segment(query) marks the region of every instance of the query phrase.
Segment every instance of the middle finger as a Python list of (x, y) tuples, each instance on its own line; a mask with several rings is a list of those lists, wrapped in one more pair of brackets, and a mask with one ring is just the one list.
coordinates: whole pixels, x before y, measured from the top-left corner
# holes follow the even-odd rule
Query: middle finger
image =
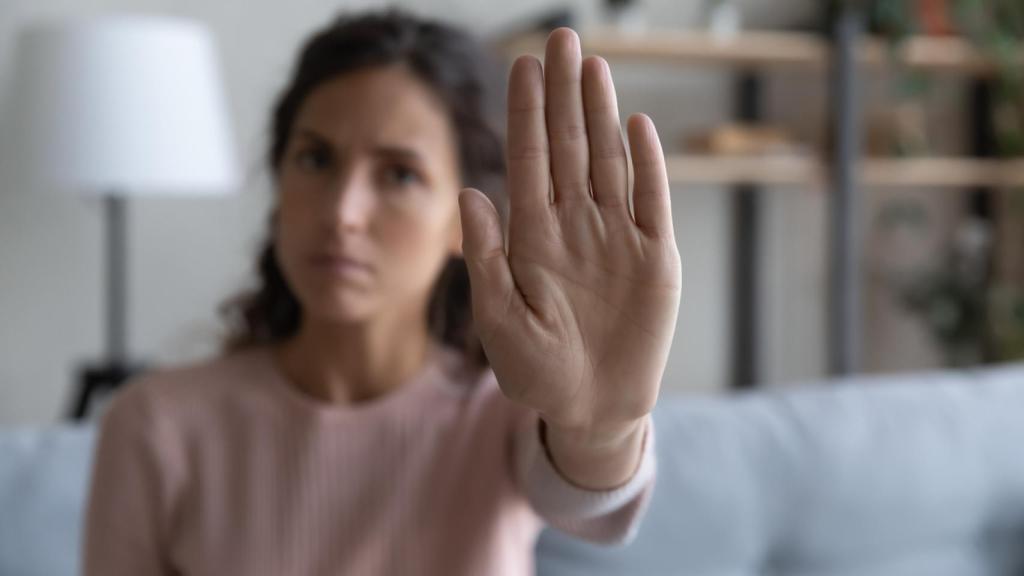
[(589, 150), (581, 87), (581, 50), (578, 36), (572, 29), (560, 28), (551, 33), (547, 43), (545, 55), (545, 111), (551, 158), (551, 174), (554, 186), (554, 203), (590, 198), (589, 165)]

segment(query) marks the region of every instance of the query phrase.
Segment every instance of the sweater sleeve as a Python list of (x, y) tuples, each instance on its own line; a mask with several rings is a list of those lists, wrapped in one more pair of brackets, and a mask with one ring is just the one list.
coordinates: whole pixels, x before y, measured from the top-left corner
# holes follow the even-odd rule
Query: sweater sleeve
[(637, 470), (625, 485), (606, 491), (593, 491), (577, 487), (562, 476), (554, 466), (540, 437), (540, 418), (535, 412), (520, 420), (515, 433), (515, 460), (517, 478), (522, 489), (536, 512), (550, 525), (566, 533), (597, 544), (624, 545), (633, 540), (652, 495), (656, 476), (656, 461), (654, 449), (654, 428), (648, 416), (641, 460)]
[(159, 422), (142, 389), (145, 383), (129, 383), (114, 397), (102, 417), (94, 459), (85, 520), (83, 562), (85, 576), (150, 576), (175, 574), (167, 560), (164, 547), (169, 506), (169, 494), (176, 475), (169, 465), (166, 448), (162, 447)]

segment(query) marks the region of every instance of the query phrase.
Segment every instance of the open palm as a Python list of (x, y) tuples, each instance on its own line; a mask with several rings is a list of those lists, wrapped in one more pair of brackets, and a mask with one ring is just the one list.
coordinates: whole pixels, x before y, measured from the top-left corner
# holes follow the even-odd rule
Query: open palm
[(621, 133), (615, 93), (607, 62), (599, 58), (582, 59), (578, 37), (571, 29), (558, 29), (549, 36), (544, 64), (530, 55), (517, 58), (510, 73), (508, 105), (508, 189), (510, 209), (507, 249), (498, 214), (484, 194), (468, 188), (460, 197), (464, 234), (464, 251), (470, 274), (476, 327), (503, 393), (540, 412), (547, 422), (566, 428), (599, 432), (640, 420), (654, 407), (673, 335), (680, 298), (681, 270), (673, 229), (664, 156), (653, 124), (644, 114), (629, 117), (627, 131), (633, 164), (633, 191), (629, 190), (629, 166)]

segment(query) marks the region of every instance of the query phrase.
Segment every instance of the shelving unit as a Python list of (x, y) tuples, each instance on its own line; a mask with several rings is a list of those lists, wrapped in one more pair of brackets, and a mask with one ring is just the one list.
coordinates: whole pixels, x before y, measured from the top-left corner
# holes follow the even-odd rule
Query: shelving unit
[[(667, 157), (669, 177), (676, 184), (727, 185), (734, 193), (734, 224), (735, 232), (733, 308), (736, 316), (751, 316), (734, 326), (733, 387), (746, 387), (755, 383), (753, 369), (758, 357), (754, 305), (757, 295), (756, 233), (760, 218), (761, 186), (816, 186), (830, 189), (830, 245), (829, 366), (834, 375), (855, 372), (860, 369), (860, 238), (860, 187), (989, 188), (1024, 184), (1024, 159), (1013, 161), (960, 158), (861, 158), (860, 88), (862, 75), (879, 72), (894, 64), (922, 71), (984, 78), (995, 71), (993, 64), (964, 40), (950, 37), (915, 37), (892, 49), (884, 40), (864, 37), (862, 15), (847, 4), (832, 12), (829, 35), (782, 32), (746, 32), (726, 41), (700, 31), (654, 30), (635, 35), (597, 27), (580, 33), (583, 53), (600, 55), (612, 61), (727, 68), (737, 76), (733, 116), (742, 121), (757, 121), (760, 111), (761, 75), (780, 69), (807, 69), (826, 74), (831, 90), (832, 158), (827, 161), (811, 156), (732, 157), (674, 154)], [(500, 47), (506, 54), (543, 53), (545, 33), (507, 39)], [(1024, 67), (1024, 46), (1018, 55)]]
[[(640, 36), (596, 27), (580, 34), (584, 54), (596, 54), (611, 60), (682, 65), (726, 66), (748, 71), (782, 68), (826, 69), (832, 55), (831, 44), (819, 35), (807, 33), (773, 32), (747, 32), (730, 40), (721, 40), (699, 31), (653, 30)], [(866, 161), (862, 175), (866, 186), (958, 186), (994, 186), (1024, 183), (1024, 161), (1001, 162), (966, 158), (916, 158), (912, 159), (871, 159)], [(675, 183), (734, 184), (742, 182), (769, 185), (815, 185), (824, 183), (828, 175), (825, 163), (812, 158), (776, 157), (729, 157), (677, 155), (669, 158), (670, 176)], [(858, 63), (867, 70), (878, 70), (897, 62), (904, 66), (925, 71), (973, 76), (991, 74), (992, 64), (963, 39), (917, 37), (909, 39), (894, 51), (880, 39), (865, 39), (857, 50)], [(542, 54), (545, 35), (531, 34), (506, 41), (501, 48), (509, 54)], [(1024, 67), (1023, 49), (1020, 58)]]

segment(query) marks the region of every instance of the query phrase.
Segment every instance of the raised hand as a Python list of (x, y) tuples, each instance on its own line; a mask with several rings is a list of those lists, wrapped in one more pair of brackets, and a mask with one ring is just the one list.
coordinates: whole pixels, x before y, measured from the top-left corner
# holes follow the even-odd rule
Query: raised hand
[(674, 236), (664, 156), (653, 123), (645, 114), (629, 117), (627, 131), (633, 166), (633, 190), (629, 190), (629, 167), (621, 134), (615, 91), (607, 62), (594, 56), (582, 61), (579, 39), (571, 29), (555, 30), (548, 39), (544, 64), (529, 55), (516, 60), (510, 74), (508, 101), (508, 192), (511, 198), (507, 249), (498, 213), (484, 194), (468, 188), (460, 196), (465, 255), (471, 279), (475, 324), (502, 391), (511, 399), (539, 411), (547, 425), (550, 448), (561, 471), (579, 484), (600, 488), (627, 479), (639, 454), (638, 428), (656, 402), (676, 322), (681, 286), (680, 262)]

